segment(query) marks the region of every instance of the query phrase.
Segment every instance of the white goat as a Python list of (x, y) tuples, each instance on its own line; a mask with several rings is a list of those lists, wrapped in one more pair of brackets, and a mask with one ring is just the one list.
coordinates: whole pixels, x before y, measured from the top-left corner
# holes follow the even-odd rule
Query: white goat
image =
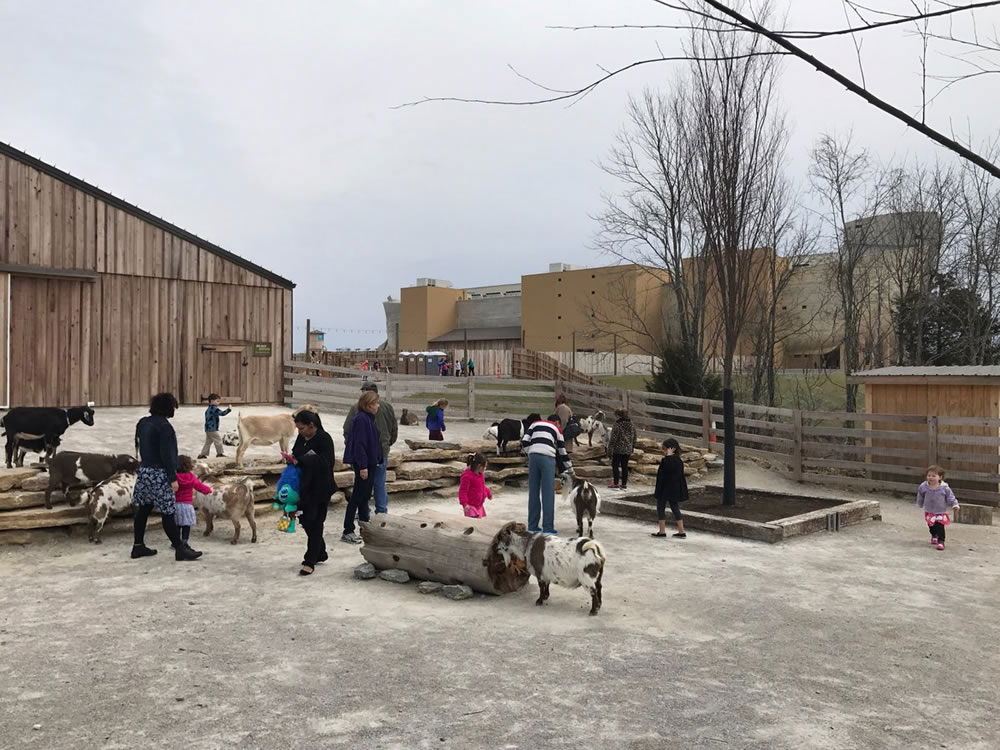
[(535, 604), (541, 606), (549, 597), (549, 586), (553, 583), (569, 588), (585, 587), (590, 594), (592, 603), (590, 615), (597, 615), (602, 605), (602, 578), (606, 558), (600, 542), (586, 538), (563, 539), (541, 533), (533, 533), (507, 528), (498, 536), (497, 551), (508, 566), (523, 567), (531, 575), (535, 576), (539, 586), (539, 597)]
[[(608, 435), (607, 427), (604, 423), (605, 415), (603, 411), (597, 411), (596, 413), (580, 420), (581, 434), (587, 434), (588, 438), (588, 445), (592, 446), (595, 436), (602, 442), (606, 443)], [(578, 444), (575, 439), (573, 443)]]

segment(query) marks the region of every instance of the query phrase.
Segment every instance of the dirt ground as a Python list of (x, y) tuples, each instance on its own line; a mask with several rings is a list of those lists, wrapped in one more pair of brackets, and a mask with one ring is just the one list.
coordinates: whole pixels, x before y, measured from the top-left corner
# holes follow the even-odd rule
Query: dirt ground
[[(76, 537), (0, 551), (0, 746), (45, 748), (224, 747), (503, 748), (996, 748), (1000, 628), (998, 528), (953, 525), (946, 552), (931, 549), (919, 513), (908, 501), (882, 496), (884, 521), (771, 545), (694, 532), (685, 540), (650, 538), (650, 528), (626, 519), (599, 517), (595, 531), (608, 553), (603, 611), (592, 619), (585, 593), (555, 587), (548, 605), (538, 609), (534, 582), (516, 594), (457, 602), (418, 594), (414, 585), (352, 579), (352, 569), (362, 560), (357, 548), (337, 542), (342, 509), (333, 509), (326, 528), (332, 559), (310, 578), (295, 576), (305, 537), (277, 532), (273, 516), (261, 520), (261, 542), (231, 547), (229, 526), (194, 544), (206, 553), (197, 563), (174, 563), (161, 530), (149, 534), (159, 556), (132, 562), (127, 533), (110, 533), (100, 548)], [(135, 415), (100, 413), (91, 437), (126, 451)], [(509, 488), (487, 505), (490, 517), (524, 518), (525, 492)], [(740, 485), (765, 489), (789, 488), (756, 466), (740, 465)], [(201, 413), (187, 410), (177, 420), (183, 443), (195, 441)], [(393, 504), (394, 513), (425, 506), (458, 511), (455, 500)], [(571, 532), (569, 510), (560, 504), (556, 523), (563, 533)], [(462, 425), (469, 436), (481, 436), (483, 425)], [(809, 494), (838, 497), (814, 486)]]

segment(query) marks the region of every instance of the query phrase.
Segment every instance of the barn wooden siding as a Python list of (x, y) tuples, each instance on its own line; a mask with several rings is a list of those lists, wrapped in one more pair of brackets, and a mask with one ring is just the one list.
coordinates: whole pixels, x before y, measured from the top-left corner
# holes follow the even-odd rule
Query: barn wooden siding
[[(245, 361), (241, 396), (248, 402), (281, 401), (283, 361), (292, 355), (292, 288), (204, 248), (182, 230), (170, 231), (16, 159), (0, 153), (0, 262), (58, 272), (80, 271), (92, 278), (42, 278), (14, 270), (11, 281), (10, 405), (69, 405), (91, 400), (100, 405), (136, 405), (146, 403), (152, 391), (173, 390), (184, 403), (196, 403), (211, 390), (224, 392), (224, 384), (213, 383), (220, 365), (203, 349), (203, 344), (229, 344), (231, 359)], [(254, 342), (271, 342), (270, 357), (251, 356)]]

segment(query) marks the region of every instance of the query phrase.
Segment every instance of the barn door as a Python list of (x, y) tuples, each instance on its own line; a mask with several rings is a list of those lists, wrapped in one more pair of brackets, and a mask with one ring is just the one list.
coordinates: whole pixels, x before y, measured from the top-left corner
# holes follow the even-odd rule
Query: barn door
[(7, 408), (10, 404), (9, 374), (10, 320), (10, 274), (0, 273), (0, 405)]
[(246, 401), (246, 375), (248, 363), (247, 346), (242, 343), (204, 341), (200, 343), (198, 396), (204, 401), (210, 393), (218, 393), (224, 403), (240, 403)]

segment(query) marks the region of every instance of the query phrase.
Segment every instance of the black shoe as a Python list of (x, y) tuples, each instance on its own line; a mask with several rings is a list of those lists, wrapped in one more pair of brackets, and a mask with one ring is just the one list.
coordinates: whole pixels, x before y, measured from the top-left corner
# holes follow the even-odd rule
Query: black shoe
[(197, 460), (206, 459), (209, 457), (205, 454), (203, 454), (197, 456)]
[(327, 562), (329, 558), (329, 554), (325, 553), (324, 554), (317, 562), (319, 564)]
[(679, 533), (674, 533), (672, 536), (676, 538), (680, 538), (682, 539), (686, 538), (686, 533), (682, 532), (677, 532)]
[(179, 549), (175, 549), (175, 561), (192, 561), (201, 557), (203, 553), (200, 551), (194, 551), (191, 547), (184, 545)]
[(137, 559), (143, 557), (153, 556), (157, 554), (157, 550), (149, 548), (144, 545), (134, 545), (131, 552), (131, 559)]

